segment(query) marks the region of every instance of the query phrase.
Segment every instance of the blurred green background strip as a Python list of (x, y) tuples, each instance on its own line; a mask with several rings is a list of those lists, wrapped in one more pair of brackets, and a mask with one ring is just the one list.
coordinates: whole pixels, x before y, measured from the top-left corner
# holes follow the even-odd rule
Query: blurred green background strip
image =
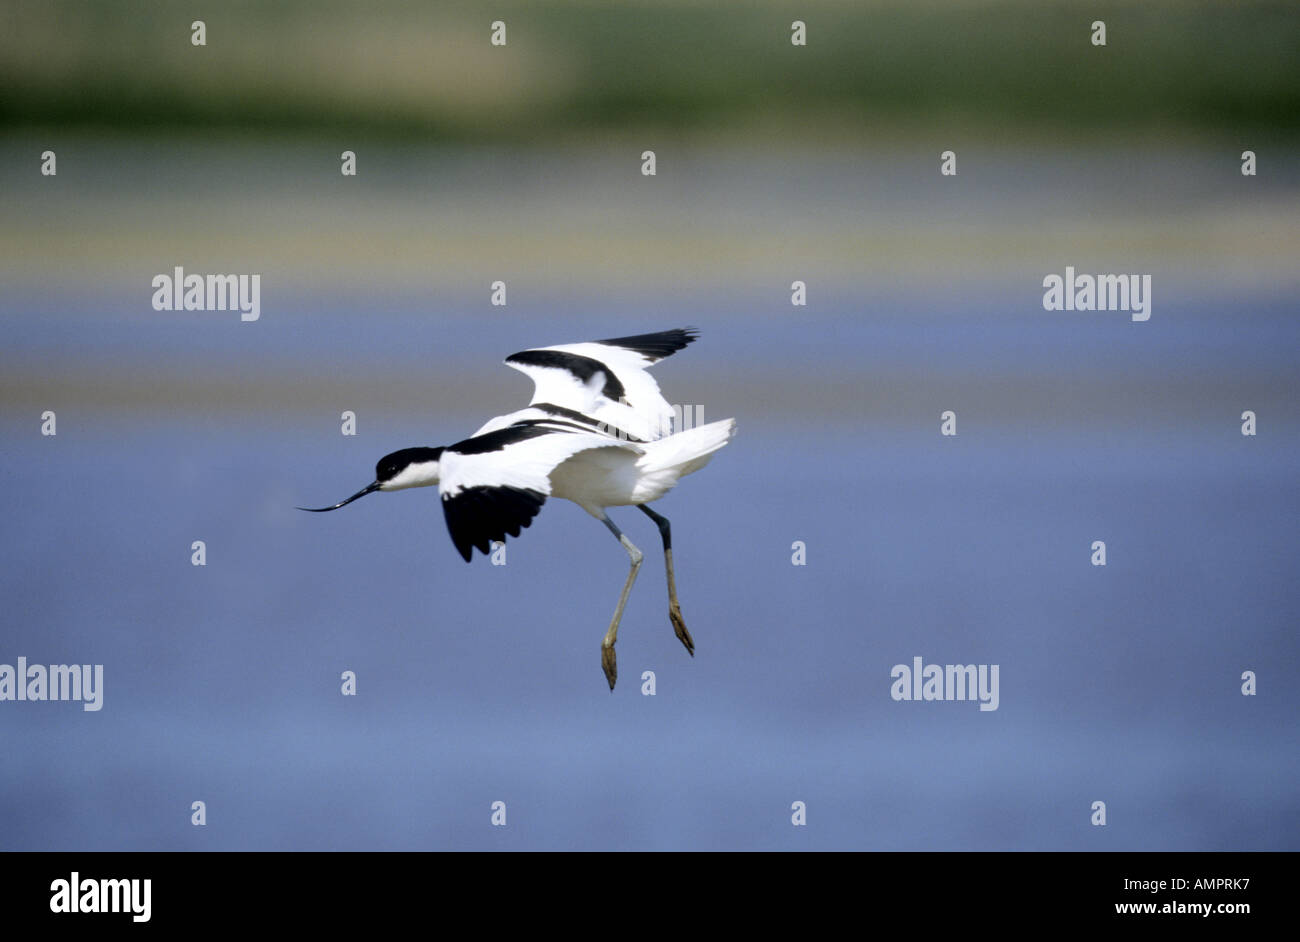
[[(649, 127), (729, 135), (781, 124), (808, 138), (885, 133), (936, 124), (994, 136), (1003, 131), (1220, 135), (1259, 131), (1285, 137), (1300, 131), (1300, 4), (1293, 2), (955, 2), (857, 3), (810, 0), (732, 4), (693, 2), (568, 2), (564, 0), (482, 3), (208, 2), (198, 6), (165, 2), (42, 2), (7, 2), (0, 11), (0, 129), (79, 126), (133, 132), (163, 127), (271, 132), (330, 133), (342, 128), (401, 139), (508, 142)], [(499, 18), (507, 23), (508, 48), (489, 45), (490, 23)], [(808, 48), (790, 45), (790, 22), (807, 22)], [(190, 23), (200, 17), (207, 25), (207, 46), (190, 45)], [(1092, 46), (1089, 25), (1098, 18), (1107, 24), (1107, 47)]]

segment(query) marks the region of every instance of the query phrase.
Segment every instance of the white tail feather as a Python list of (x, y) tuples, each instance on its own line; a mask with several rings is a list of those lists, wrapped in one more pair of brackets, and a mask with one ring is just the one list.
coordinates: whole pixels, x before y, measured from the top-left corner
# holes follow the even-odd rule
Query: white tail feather
[(713, 453), (725, 446), (735, 433), (737, 420), (729, 418), (670, 435), (657, 441), (642, 444), (645, 453), (636, 461), (639, 474), (635, 496), (638, 503), (657, 499), (673, 487), (682, 476), (692, 473), (707, 464)]

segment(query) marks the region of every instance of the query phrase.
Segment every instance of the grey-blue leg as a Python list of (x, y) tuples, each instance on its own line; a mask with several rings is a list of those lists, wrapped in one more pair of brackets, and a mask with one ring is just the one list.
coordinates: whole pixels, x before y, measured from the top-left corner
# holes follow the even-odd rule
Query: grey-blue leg
[(625, 548), (629, 555), (631, 563), (630, 570), (610, 625), (604, 637), (601, 647), (602, 667), (612, 692), (617, 678), (616, 656), (614, 648), (623, 611), (643, 558), (643, 554), (605, 514), (601, 520)]
[(659, 529), (663, 543), (669, 600), (670, 604), (669, 616), (676, 635), (693, 657), (694, 651), (694, 642), (683, 620), (677, 598), (671, 546), (671, 530), (669, 520), (653, 511), (647, 505), (638, 505), (642, 512), (655, 522)]

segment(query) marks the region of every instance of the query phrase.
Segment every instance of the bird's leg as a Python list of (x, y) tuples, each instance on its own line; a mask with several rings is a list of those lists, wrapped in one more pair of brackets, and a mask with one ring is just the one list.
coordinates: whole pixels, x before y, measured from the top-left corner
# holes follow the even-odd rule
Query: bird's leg
[(600, 518), (628, 552), (631, 564), (630, 570), (610, 625), (602, 641), (601, 650), (602, 667), (612, 692), (617, 678), (616, 656), (614, 648), (623, 611), (643, 558), (643, 554), (619, 529), (606, 515)]
[(677, 637), (693, 657), (694, 651), (694, 643), (682, 617), (676, 593), (671, 544), (671, 532), (669, 520), (643, 505), (638, 505), (642, 511), (654, 521), (659, 529), (663, 541), (669, 600), (670, 604), (669, 617)]

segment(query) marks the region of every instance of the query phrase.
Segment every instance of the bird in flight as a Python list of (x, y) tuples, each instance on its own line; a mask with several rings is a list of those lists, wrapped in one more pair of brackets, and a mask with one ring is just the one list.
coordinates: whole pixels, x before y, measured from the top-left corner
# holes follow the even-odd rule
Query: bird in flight
[(698, 332), (690, 328), (532, 349), (509, 355), (504, 364), (528, 375), (536, 387), (528, 408), (491, 419), (469, 438), (447, 447), (408, 447), (385, 456), (377, 463), (375, 481), (334, 507), (300, 509), (315, 512), (333, 511), (373, 492), (437, 485), (451, 541), (468, 563), (475, 548), (487, 555), (493, 542), (520, 535), (550, 496), (571, 500), (604, 524), (629, 554), (631, 567), (601, 646), (601, 665), (612, 692), (617, 678), (615, 648), (620, 620), (644, 555), (607, 515), (607, 507), (635, 505), (658, 526), (664, 550), (670, 619), (676, 635), (693, 657), (695, 645), (682, 617), (675, 587), (669, 520), (647, 507), (674, 487), (680, 478), (701, 468), (735, 433), (735, 419), (727, 419), (673, 432), (673, 413), (647, 369), (695, 340)]

